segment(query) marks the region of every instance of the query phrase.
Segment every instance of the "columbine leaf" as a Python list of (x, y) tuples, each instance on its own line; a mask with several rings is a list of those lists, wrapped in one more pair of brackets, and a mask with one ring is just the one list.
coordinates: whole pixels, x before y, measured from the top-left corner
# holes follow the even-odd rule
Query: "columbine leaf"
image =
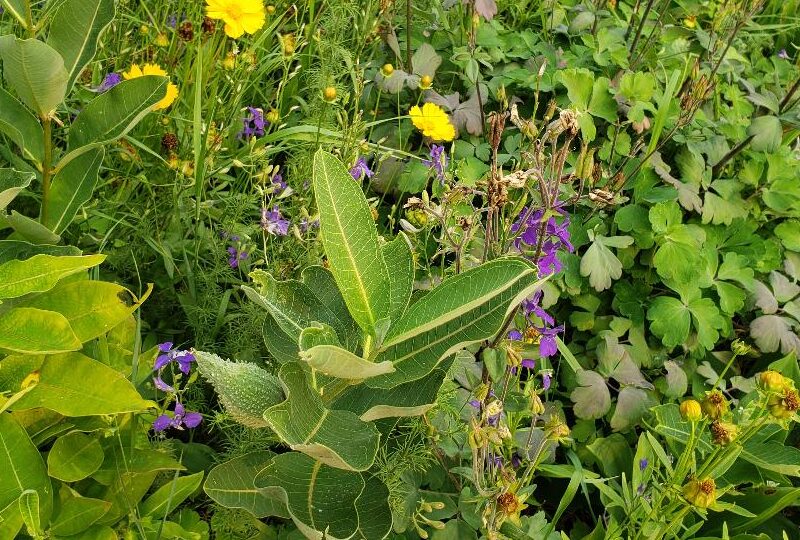
[(793, 319), (776, 315), (764, 315), (757, 318), (750, 323), (750, 334), (761, 351), (766, 353), (775, 352), (780, 349), (783, 354), (787, 354), (793, 351), (800, 354), (800, 338), (791, 326), (798, 323)]
[(313, 181), (316, 199), (320, 214), (320, 224), (323, 246), (329, 261), (331, 270), (351, 314), (362, 329), (370, 335), (374, 332), (376, 322), (389, 312), (390, 304), (389, 272), (380, 250), (377, 233), (367, 201), (361, 189), (338, 159), (332, 155), (321, 150), (315, 154)]
[(575, 69), (575, 68), (559, 70), (559, 82), (567, 88), (567, 92), (570, 103), (576, 108), (581, 111), (586, 111), (589, 105), (594, 86), (594, 75), (586, 68)]
[(377, 363), (366, 360), (342, 348), (332, 345), (317, 345), (301, 352), (300, 356), (301, 360), (307, 363), (313, 368), (326, 375), (342, 379), (361, 380), (393, 372), (395, 367), (388, 361)]
[(588, 419), (594, 419), (601, 418), (609, 411), (611, 404), (610, 394), (604, 378), (596, 372), (588, 370), (579, 370), (576, 375), (577, 386), (571, 393), (570, 398), (575, 405), (573, 409), (575, 413), (579, 418)]
[(284, 504), (279, 501), (264, 495), (254, 485), (254, 479), (271, 461), (275, 455), (273, 451), (263, 450), (243, 455), (216, 466), (209, 472), (204, 487), (206, 494), (217, 503), (228, 508), (240, 508), (246, 510), (258, 518), (273, 516), (288, 518), (289, 516)]
[(770, 284), (775, 298), (778, 302), (785, 303), (797, 297), (800, 292), (800, 286), (792, 282), (784, 275), (776, 271), (772, 271), (770, 274)]
[(212, 384), (226, 411), (235, 420), (251, 428), (269, 427), (264, 418), (264, 411), (284, 400), (283, 392), (277, 378), (265, 370), (252, 363), (227, 361), (213, 354), (195, 350), (195, 355), (201, 375)]
[(610, 424), (614, 431), (625, 431), (638, 423), (648, 408), (648, 395), (644, 390), (632, 387), (627, 387), (622, 389), (617, 399), (616, 407), (611, 419)]
[(748, 135), (752, 136), (751, 148), (755, 151), (773, 153), (781, 146), (783, 131), (780, 119), (775, 116), (768, 115), (754, 118), (748, 129)]
[(442, 359), (456, 352), (465, 345), (491, 338), (499, 332), (508, 315), (525, 298), (531, 295), (543, 282), (536, 279), (536, 270), (524, 260), (508, 258), (495, 260), (445, 280), (437, 287), (411, 306), (402, 318), (393, 325), (377, 355), (377, 361), (389, 360), (394, 363), (396, 372), (371, 379), (365, 383), (374, 388), (390, 388), (423, 377), (432, 371)]
[(685, 394), (688, 386), (688, 379), (684, 370), (675, 362), (670, 360), (664, 362), (664, 367), (668, 373), (665, 375), (666, 384), (663, 394), (669, 398), (679, 398)]
[(359, 471), (367, 470), (373, 464), (378, 448), (379, 434), (374, 425), (363, 422), (354, 414), (348, 411), (330, 410), (325, 407), (319, 395), (310, 386), (305, 373), (298, 363), (288, 363), (281, 367), (279, 375), (286, 397), (286, 401), (267, 410), (264, 414), (264, 418), (273, 430), (293, 449), (304, 453), (330, 466), (345, 469)]
[(670, 348), (674, 348), (684, 342), (689, 335), (691, 316), (688, 309), (679, 299), (662, 296), (653, 300), (647, 313), (647, 317), (651, 322), (651, 332), (661, 338), (663, 344)]
[(326, 539), (335, 540), (358, 538), (369, 540), (381, 540), (389, 534), (392, 522), (391, 512), (388, 505), (388, 490), (379, 481), (361, 474), (329, 467), (300, 453), (287, 453), (276, 456), (255, 478), (255, 486), (268, 497), (280, 499), (286, 506), (292, 519), (300, 531), (309, 539), (318, 540)]
[(619, 248), (628, 247), (633, 243), (634, 239), (629, 236), (618, 236), (608, 238), (598, 234), (589, 248), (581, 259), (580, 268), (581, 275), (589, 277), (589, 282), (595, 290), (602, 291), (611, 287), (612, 280), (620, 279), (622, 273), (622, 265), (619, 260), (607, 246), (611, 246)]

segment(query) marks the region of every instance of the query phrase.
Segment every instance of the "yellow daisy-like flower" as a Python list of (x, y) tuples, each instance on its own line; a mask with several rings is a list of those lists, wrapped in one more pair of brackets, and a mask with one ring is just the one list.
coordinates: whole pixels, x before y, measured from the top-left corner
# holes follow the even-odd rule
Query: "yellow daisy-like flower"
[(415, 106), (410, 109), (409, 114), (414, 125), (418, 129), (426, 136), (435, 141), (452, 141), (455, 137), (455, 129), (444, 110), (436, 104), (430, 103), (426, 103), (421, 107)]
[[(122, 73), (125, 80), (133, 79), (148, 75), (153, 75), (167, 77), (167, 73), (159, 65), (147, 63), (142, 68), (137, 64), (132, 64), (127, 72)], [(178, 88), (175, 84), (170, 82), (167, 88), (166, 96), (154, 106), (154, 110), (162, 110), (168, 107), (174, 102), (178, 95)]]
[(225, 21), (225, 35), (235, 39), (241, 37), (244, 33), (252, 34), (263, 27), (265, 23), (266, 13), (262, 0), (206, 0), (206, 14), (209, 18)]

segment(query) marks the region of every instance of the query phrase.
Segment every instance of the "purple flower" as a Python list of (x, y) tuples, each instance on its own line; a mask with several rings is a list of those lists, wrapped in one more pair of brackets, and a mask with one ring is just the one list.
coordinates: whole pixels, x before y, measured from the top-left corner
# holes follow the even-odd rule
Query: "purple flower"
[(549, 389), (551, 385), (551, 376), (549, 373), (545, 373), (542, 375), (543, 387), (544, 391), (549, 390)]
[(350, 169), (350, 173), (352, 177), (356, 180), (360, 180), (364, 176), (371, 179), (374, 173), (370, 169), (366, 160), (364, 157), (359, 157), (354, 166)]
[(524, 367), (528, 369), (535, 369), (535, 360), (533, 359), (529, 359), (525, 358), (527, 359), (523, 359), (521, 363), (522, 367)]
[(177, 429), (182, 429), (185, 427), (191, 429), (196, 427), (202, 422), (202, 414), (195, 412), (186, 412), (184, 406), (178, 401), (175, 406), (174, 415), (170, 416), (166, 414), (161, 415), (153, 422), (153, 427), (156, 432), (161, 432), (171, 427)]
[(512, 341), (519, 341), (523, 339), (522, 333), (515, 329), (508, 332), (508, 339)]
[(530, 316), (534, 315), (543, 321), (543, 323), (551, 326), (555, 324), (553, 317), (544, 310), (540, 305), (543, 295), (543, 291), (541, 290), (535, 292), (533, 296), (523, 301), (522, 306), (527, 319), (530, 321)]
[(247, 106), (248, 115), (243, 118), (243, 129), (239, 132), (238, 137), (241, 139), (248, 139), (254, 136), (259, 137), (264, 135), (267, 123), (264, 117), (263, 109)]
[(441, 184), (444, 184), (445, 180), (445, 173), (448, 163), (448, 158), (444, 146), (433, 144), (430, 150), (430, 160), (423, 160), (422, 163), (427, 166), (435, 169), (437, 177)]
[(777, 53), (777, 57), (781, 59), (787, 60), (791, 59), (790, 58), (786, 50), (787, 49), (782, 49)]
[(271, 182), (274, 187), (276, 196), (281, 194), (287, 189), (287, 184), (284, 180), (281, 174), (277, 173), (272, 177)]
[(513, 453), (511, 460), (511, 464), (514, 469), (518, 469), (521, 465), (522, 461), (519, 456), (515, 453), (514, 455)]
[(471, 406), (476, 409), (480, 410), (481, 408), (481, 403), (480, 401), (476, 399), (473, 399), (468, 402), (470, 406)]
[(641, 497), (644, 493), (646, 489), (646, 488), (645, 484), (641, 483), (640, 483), (637, 489), (637, 494)]
[(119, 73), (113, 72), (109, 72), (104, 78), (101, 84), (94, 90), (100, 94), (109, 90), (114, 87), (122, 81), (122, 77)]
[(558, 203), (555, 208), (563, 217), (560, 224), (555, 216), (549, 218), (543, 228), (544, 210), (531, 211), (527, 207), (523, 208), (517, 219), (511, 228), (511, 232), (517, 235), (514, 241), (514, 246), (522, 252), (523, 245), (537, 249), (540, 245), (540, 233), (544, 233), (541, 239), (541, 252), (538, 260), (534, 261), (538, 266), (540, 275), (544, 276), (559, 272), (563, 267), (557, 257), (557, 253), (560, 249), (564, 249), (571, 253), (575, 250), (571, 243), (568, 228), (570, 219)]
[(171, 386), (164, 382), (159, 374), (153, 378), (153, 382), (156, 388), (161, 391), (166, 392), (173, 392), (176, 390)]
[(309, 228), (319, 228), (319, 223), (320, 225), (319, 219), (308, 221), (310, 220), (305, 217), (301, 219), (299, 224), (299, 228), (302, 234), (305, 234)]
[(552, 328), (546, 328), (536, 329), (540, 332), (539, 351), (541, 357), (546, 358), (555, 355), (558, 351), (556, 338), (557, 334), (564, 331), (564, 325)]
[(649, 460), (646, 458), (642, 458), (641, 460), (640, 458), (639, 465), (640, 471), (644, 471), (647, 467), (649, 463)]
[(175, 28), (177, 25), (177, 15), (175, 14), (171, 14), (168, 18), (167, 25), (172, 28)]
[(159, 345), (158, 348), (161, 353), (157, 358), (154, 367), (154, 371), (160, 371), (169, 364), (173, 362), (177, 363), (182, 373), (189, 374), (191, 367), (191, 363), (196, 361), (194, 356), (191, 352), (184, 350), (180, 350), (173, 348), (172, 342), (166, 342)]
[(502, 468), (503, 464), (503, 461), (501, 456), (492, 454), (489, 454), (489, 463), (495, 467), (498, 468)]
[(271, 211), (262, 207), (261, 227), (270, 234), (284, 236), (288, 234), (289, 221), (281, 216), (279, 208), (276, 204)]
[(226, 249), (229, 254), (228, 262), (231, 268), (235, 269), (239, 267), (240, 261), (247, 259), (249, 255), (246, 251), (239, 251), (235, 246), (231, 246)]

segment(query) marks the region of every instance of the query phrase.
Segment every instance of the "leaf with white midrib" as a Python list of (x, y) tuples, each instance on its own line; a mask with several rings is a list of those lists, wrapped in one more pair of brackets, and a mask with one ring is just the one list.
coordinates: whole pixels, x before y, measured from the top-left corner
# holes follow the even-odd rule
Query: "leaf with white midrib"
[(375, 361), (393, 361), (396, 372), (368, 380), (365, 384), (374, 388), (391, 388), (423, 377), (432, 371), (442, 359), (471, 343), (475, 343), (495, 336), (512, 310), (540, 287), (543, 280), (537, 280), (535, 268), (522, 259), (509, 258), (495, 260), (448, 279), (410, 307), (403, 317), (392, 327), (377, 356)]
[(366, 333), (373, 333), (376, 321), (389, 313), (390, 304), (389, 271), (380, 249), (377, 232), (368, 203), (360, 187), (336, 157), (321, 150), (314, 155), (313, 180), (315, 195), (320, 215), (320, 224), (323, 247), (330, 263), (331, 270), (352, 316)]
[(216, 466), (209, 472), (204, 487), (206, 494), (217, 503), (228, 508), (240, 508), (246, 510), (258, 518), (277, 516), (285, 518), (289, 517), (285, 505), (281, 501), (266, 496), (257, 489), (254, 484), (254, 479), (271, 461), (275, 455), (273, 451), (263, 450), (248, 453)]

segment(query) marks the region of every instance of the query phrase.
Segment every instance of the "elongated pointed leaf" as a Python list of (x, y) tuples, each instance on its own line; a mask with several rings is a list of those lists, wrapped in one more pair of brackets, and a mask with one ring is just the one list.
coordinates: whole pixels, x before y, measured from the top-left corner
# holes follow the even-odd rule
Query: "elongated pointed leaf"
[(201, 471), (191, 475), (179, 477), (168, 482), (142, 502), (139, 506), (139, 513), (143, 516), (148, 516), (158, 519), (164, 519), (179, 505), (197, 490), (200, 486), (205, 472)]
[(15, 259), (24, 260), (40, 254), (44, 254), (56, 256), (77, 256), (81, 254), (80, 250), (73, 246), (43, 245), (39, 245), (19, 240), (0, 240), (0, 265)]
[(84, 204), (90, 200), (97, 183), (99, 171), (105, 154), (103, 146), (91, 149), (70, 161), (53, 176), (50, 197), (50, 204), (47, 217), (43, 224), (59, 235), (70, 224), (77, 213)]
[(365, 332), (372, 334), (378, 320), (388, 315), (390, 306), (389, 272), (380, 250), (376, 228), (366, 199), (360, 187), (337, 158), (321, 150), (314, 155), (313, 185), (319, 211), (323, 246), (332, 272), (350, 312), (354, 319)]
[(317, 345), (300, 353), (300, 358), (315, 369), (326, 375), (343, 379), (361, 380), (393, 372), (394, 368), (392, 363), (387, 361), (376, 363), (366, 360), (342, 348), (331, 345)]
[(21, 214), (16, 211), (12, 210), (10, 214), (5, 216), (0, 213), (0, 227), (6, 226), (13, 228), (22, 240), (37, 244), (57, 244), (60, 240), (60, 236), (54, 233), (49, 229), (37, 221), (27, 217)]
[(115, 14), (114, 0), (65, 0), (55, 14), (48, 37), (47, 43), (62, 55), (68, 75), (67, 92), (71, 89), (76, 79), (95, 55), (99, 36), (112, 21)]
[(262, 328), (263, 340), (266, 348), (270, 355), (280, 363), (284, 363), (294, 361), (298, 359), (299, 349), (298, 343), (282, 330), (272, 315), (268, 313), (264, 320)]
[(18, 307), (0, 315), (0, 349), (25, 354), (54, 354), (75, 351), (81, 349), (81, 343), (72, 330), (67, 319), (62, 315), (52, 311), (23, 307)]
[(339, 338), (341, 343), (352, 352), (356, 352), (362, 341), (362, 331), (350, 314), (346, 304), (331, 272), (322, 266), (311, 266), (304, 269), (302, 273), (302, 281), (321, 302), (331, 311), (342, 326)]
[(104, 255), (75, 256), (61, 257), (44, 254), (40, 254), (23, 261), (19, 260), (13, 260), (0, 266), (0, 299), (14, 298), (35, 292), (43, 292), (52, 288), (60, 279), (98, 265), (105, 259)]
[(209, 473), (205, 483), (204, 490), (209, 497), (219, 504), (228, 508), (238, 508), (246, 510), (258, 518), (273, 516), (289, 518), (285, 505), (279, 500), (265, 496), (254, 484), (254, 479), (271, 461), (275, 455), (273, 451), (264, 450), (249, 453), (238, 457), (214, 467)]
[(391, 328), (377, 356), (377, 361), (391, 361), (395, 364), (396, 372), (368, 380), (364, 383), (373, 388), (391, 388), (423, 377), (432, 371), (441, 360), (469, 344), (492, 338), (501, 330), (505, 320), (521, 301), (532, 294), (542, 283), (536, 276), (536, 270), (523, 259), (498, 259), (449, 278), (410, 307), (403, 317)]
[(267, 496), (278, 497), (285, 502), (292, 520), (307, 538), (317, 540), (337, 540), (354, 538), (368, 540), (383, 540), (391, 530), (392, 518), (388, 503), (388, 489), (374, 477), (329, 467), (302, 454), (296, 453), (286, 453), (274, 457), (270, 464), (256, 476), (255, 485)]
[[(68, 140), (68, 149), (75, 150), (90, 144), (99, 144), (119, 138), (126, 134), (143, 118), (150, 112), (153, 106), (165, 97), (168, 81), (166, 77), (148, 75), (122, 82), (94, 99), (83, 109), (71, 127)], [(62, 167), (71, 158), (68, 154), (58, 166)]]
[[(7, 206), (24, 188), (28, 186), (35, 177), (33, 173), (22, 172), (11, 169), (0, 169), (0, 211), (3, 211)], [(0, 103), (1, 108), (3, 103)]]
[(50, 46), (36, 39), (17, 40), (12, 36), (4, 36), (0, 41), (0, 54), (3, 60), (3, 68), (5, 79), (16, 92), (18, 97), (41, 117), (46, 117), (63, 101), (66, 94), (68, 77), (61, 55)]
[(105, 514), (111, 508), (111, 503), (106, 501), (73, 495), (63, 496), (64, 490), (72, 491), (63, 486), (59, 512), (51, 523), (50, 532), (55, 535), (62, 536), (69, 536), (76, 535), (86, 530)]
[(350, 470), (361, 471), (369, 469), (374, 461), (378, 448), (379, 434), (374, 425), (363, 422), (354, 414), (348, 411), (328, 410), (323, 404), (321, 398), (310, 386), (306, 374), (298, 363), (286, 363), (280, 370), (279, 377), (284, 387), (284, 392), (287, 397), (286, 401), (267, 410), (264, 415), (265, 419), (282, 440), (293, 449), (304, 453), (330, 466)]
[(42, 163), (44, 152), (44, 136), (42, 127), (37, 118), (19, 101), (4, 89), (0, 88), (0, 131), (6, 134), (20, 149), (24, 157), (37, 163)]
[(390, 310), (389, 317), (393, 322), (398, 320), (405, 311), (410, 301), (415, 273), (415, 266), (410, 244), (405, 234), (400, 233), (397, 238), (382, 247), (383, 256), (390, 271)]

